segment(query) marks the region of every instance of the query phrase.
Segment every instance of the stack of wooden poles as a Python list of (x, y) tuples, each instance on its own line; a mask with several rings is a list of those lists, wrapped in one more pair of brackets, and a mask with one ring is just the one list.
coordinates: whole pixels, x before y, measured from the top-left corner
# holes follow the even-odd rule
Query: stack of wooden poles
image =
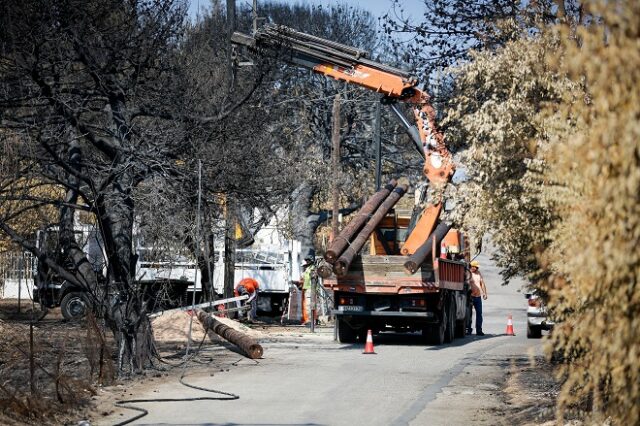
[(404, 184), (398, 185), (397, 180), (391, 180), (388, 184), (375, 193), (365, 204), (349, 224), (333, 240), (325, 255), (325, 262), (318, 267), (318, 274), (324, 278), (328, 278), (333, 273), (338, 277), (346, 275), (350, 265), (367, 240), (385, 216), (406, 192), (409, 187)]

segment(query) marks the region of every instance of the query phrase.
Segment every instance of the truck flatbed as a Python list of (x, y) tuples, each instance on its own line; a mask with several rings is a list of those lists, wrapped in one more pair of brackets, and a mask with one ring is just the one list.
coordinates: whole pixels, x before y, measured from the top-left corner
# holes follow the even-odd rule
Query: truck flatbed
[(464, 281), (464, 263), (445, 259), (438, 259), (434, 262), (424, 263), (419, 271), (412, 275), (408, 275), (404, 267), (407, 257), (396, 255), (363, 255), (356, 258), (351, 265), (347, 274), (339, 277), (333, 275), (323, 280), (323, 284), (327, 290), (361, 293), (419, 294), (437, 292), (441, 289), (463, 291)]

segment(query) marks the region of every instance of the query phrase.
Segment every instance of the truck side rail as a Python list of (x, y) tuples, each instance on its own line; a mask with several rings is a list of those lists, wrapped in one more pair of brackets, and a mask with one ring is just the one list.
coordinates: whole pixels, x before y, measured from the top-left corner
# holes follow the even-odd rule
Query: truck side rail
[(437, 292), (441, 289), (455, 290), (459, 291), (464, 289), (465, 273), (465, 263), (457, 261), (444, 259), (438, 259), (434, 266), (431, 262), (425, 262), (417, 273), (408, 276), (404, 269), (405, 256), (398, 256), (362, 255), (355, 259), (346, 275), (339, 277), (333, 275), (323, 280), (323, 284), (328, 290), (367, 293), (404, 294)]

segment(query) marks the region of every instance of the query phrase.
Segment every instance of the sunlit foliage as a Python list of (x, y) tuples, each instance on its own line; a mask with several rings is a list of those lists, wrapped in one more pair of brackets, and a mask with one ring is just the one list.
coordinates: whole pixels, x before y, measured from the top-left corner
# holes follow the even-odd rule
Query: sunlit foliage
[(472, 54), (472, 61), (456, 71), (456, 93), (447, 120), (449, 143), (466, 150), (461, 159), (469, 179), (456, 191), (465, 214), (460, 219), (468, 229), (490, 234), (499, 249), (496, 260), (505, 268), (505, 279), (516, 274), (527, 275), (533, 284), (548, 294), (548, 304), (558, 323), (546, 347), (560, 360), (559, 375), (563, 384), (558, 403), (558, 415), (561, 419), (569, 408), (581, 410), (593, 423), (636, 424), (640, 421), (640, 287), (640, 121), (640, 21), (640, 4), (632, 1), (605, 2), (596, 0), (584, 3), (578, 21), (559, 16), (556, 26), (544, 25), (536, 33), (524, 33), (500, 49)]
[(553, 213), (543, 201), (542, 173), (545, 167), (544, 155), (549, 145), (547, 123), (537, 114), (546, 105), (559, 103), (561, 92), (571, 86), (570, 82), (549, 71), (544, 62), (545, 55), (557, 48), (556, 38), (550, 36), (540, 37), (522, 36), (519, 40), (508, 44), (497, 53), (490, 51), (472, 53), (472, 61), (455, 70), (456, 93), (444, 123), (447, 128), (447, 138), (449, 145), (461, 150), (460, 160), (466, 172), (467, 180), (460, 187), (456, 195), (459, 206), (456, 210), (457, 218), (473, 236), (491, 234), (498, 249), (496, 259), (506, 280), (517, 274), (535, 274), (539, 269), (532, 249), (538, 245), (547, 245), (548, 232), (552, 223)]
[(554, 62), (555, 68), (586, 87), (588, 96), (578, 100), (565, 99), (552, 117), (558, 122), (558, 132), (553, 135), (547, 176), (551, 185), (547, 192), (554, 201), (560, 219), (552, 235), (553, 244), (546, 253), (550, 268), (557, 273), (549, 282), (550, 303), (558, 314), (560, 322), (551, 339), (551, 345), (567, 358), (562, 370), (566, 378), (560, 401), (562, 407), (586, 401), (590, 403), (596, 422), (611, 418), (614, 424), (627, 425), (640, 423), (640, 248), (640, 20), (640, 5), (636, 0), (614, 2), (594, 1), (586, 5), (589, 13), (600, 18), (597, 25), (579, 26), (574, 37), (570, 36), (570, 28), (563, 26), (560, 32), (565, 51)]

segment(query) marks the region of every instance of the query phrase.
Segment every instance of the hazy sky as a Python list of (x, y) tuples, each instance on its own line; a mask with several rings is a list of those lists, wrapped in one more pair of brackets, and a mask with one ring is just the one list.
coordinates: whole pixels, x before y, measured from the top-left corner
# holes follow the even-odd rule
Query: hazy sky
[[(293, 4), (302, 4), (329, 5), (344, 4), (356, 6), (363, 9), (368, 10), (376, 17), (381, 16), (389, 11), (392, 3), (392, 0), (278, 0), (276, 1)], [(415, 21), (419, 21), (422, 17), (424, 2), (426, 0), (400, 0), (405, 16), (413, 18)], [(211, 1), (207, 0), (191, 0), (190, 12), (190, 16), (195, 17), (198, 5), (208, 7)], [(239, 6), (242, 4), (251, 4), (253, 0), (236, 0), (236, 5)], [(260, 8), (260, 4), (265, 2), (265, 0), (258, 0), (258, 12)]]

